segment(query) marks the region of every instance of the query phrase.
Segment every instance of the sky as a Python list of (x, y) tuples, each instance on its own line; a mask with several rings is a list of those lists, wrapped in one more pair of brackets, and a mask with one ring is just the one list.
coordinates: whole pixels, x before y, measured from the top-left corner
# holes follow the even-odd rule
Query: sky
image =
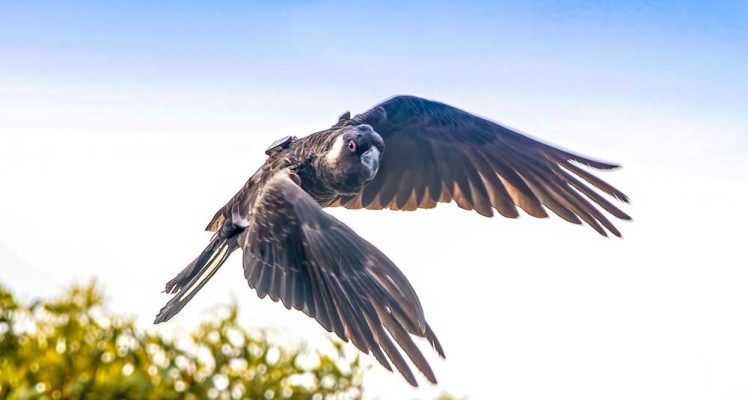
[[(412, 283), (448, 356), (443, 361), (421, 343), (441, 383), (412, 390), (401, 378), (374, 365), (365, 380), (367, 398), (431, 398), (443, 391), (476, 399), (498, 398), (651, 399), (735, 399), (748, 397), (748, 299), (743, 206), (748, 189), (748, 2), (583, 1), (469, 2), (197, 2), (0, 2), (0, 243), (0, 281), (25, 299), (59, 294), (65, 286), (95, 277), (103, 286), (114, 310), (134, 317), (146, 327), (168, 297), (160, 292), (164, 284), (199, 253), (211, 236), (201, 229), (264, 159), (264, 149), (277, 138), (290, 134), (300, 136), (331, 126), (344, 111), (358, 113), (395, 94), (412, 94), (443, 101), (576, 152), (622, 164), (623, 169), (599, 174), (629, 195), (633, 203), (623, 208), (635, 221), (619, 223), (624, 239), (602, 239), (592, 230), (552, 218), (487, 219), (448, 204), (416, 212), (329, 210), (395, 261)], [(240, 257), (235, 255), (173, 322), (148, 329), (172, 333), (196, 324), (213, 305), (238, 301), (245, 325), (269, 328), (284, 340), (324, 347), (329, 335), (311, 319), (266, 300), (259, 300), (242, 279)]]

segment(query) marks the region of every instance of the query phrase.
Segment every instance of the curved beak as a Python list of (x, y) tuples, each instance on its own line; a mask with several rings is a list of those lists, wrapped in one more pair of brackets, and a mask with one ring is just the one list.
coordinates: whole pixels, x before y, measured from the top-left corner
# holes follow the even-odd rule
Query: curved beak
[(370, 179), (373, 179), (377, 172), (379, 167), (379, 163), (380, 153), (376, 147), (372, 147), (361, 155), (361, 162), (368, 170), (370, 175)]

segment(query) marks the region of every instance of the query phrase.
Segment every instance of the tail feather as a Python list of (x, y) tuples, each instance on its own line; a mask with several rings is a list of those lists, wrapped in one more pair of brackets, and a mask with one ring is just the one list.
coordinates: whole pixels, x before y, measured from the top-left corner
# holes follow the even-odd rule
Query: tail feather
[(216, 272), (219, 269), (236, 247), (234, 240), (222, 238), (217, 235), (210, 243), (196, 260), (191, 263), (173, 279), (166, 284), (165, 292), (170, 293), (178, 292), (160, 311), (156, 317), (154, 324), (167, 321), (177, 314), (194, 296)]

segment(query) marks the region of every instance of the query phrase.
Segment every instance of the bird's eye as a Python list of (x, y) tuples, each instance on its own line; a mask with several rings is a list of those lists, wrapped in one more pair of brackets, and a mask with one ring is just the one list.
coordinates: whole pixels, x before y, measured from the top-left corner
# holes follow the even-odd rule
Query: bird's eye
[(352, 152), (355, 152), (357, 148), (357, 147), (356, 143), (352, 140), (350, 140), (347, 145), (348, 149)]

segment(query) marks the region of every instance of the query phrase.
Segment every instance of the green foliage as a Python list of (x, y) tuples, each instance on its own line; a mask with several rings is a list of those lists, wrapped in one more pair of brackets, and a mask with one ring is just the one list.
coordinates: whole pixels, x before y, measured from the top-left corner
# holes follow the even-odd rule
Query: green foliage
[(104, 307), (100, 289), (93, 284), (72, 287), (59, 299), (22, 304), (16, 301), (10, 292), (0, 286), (0, 399), (103, 399), (116, 398), (201, 399), (205, 398), (300, 399), (361, 398), (361, 376), (359, 360), (346, 358), (338, 345), (339, 356), (335, 358), (297, 348), (280, 347), (270, 342), (264, 334), (248, 332), (238, 324), (236, 305), (229, 307), (227, 315), (211, 318), (183, 337), (167, 338), (138, 329), (132, 320), (109, 314)]

